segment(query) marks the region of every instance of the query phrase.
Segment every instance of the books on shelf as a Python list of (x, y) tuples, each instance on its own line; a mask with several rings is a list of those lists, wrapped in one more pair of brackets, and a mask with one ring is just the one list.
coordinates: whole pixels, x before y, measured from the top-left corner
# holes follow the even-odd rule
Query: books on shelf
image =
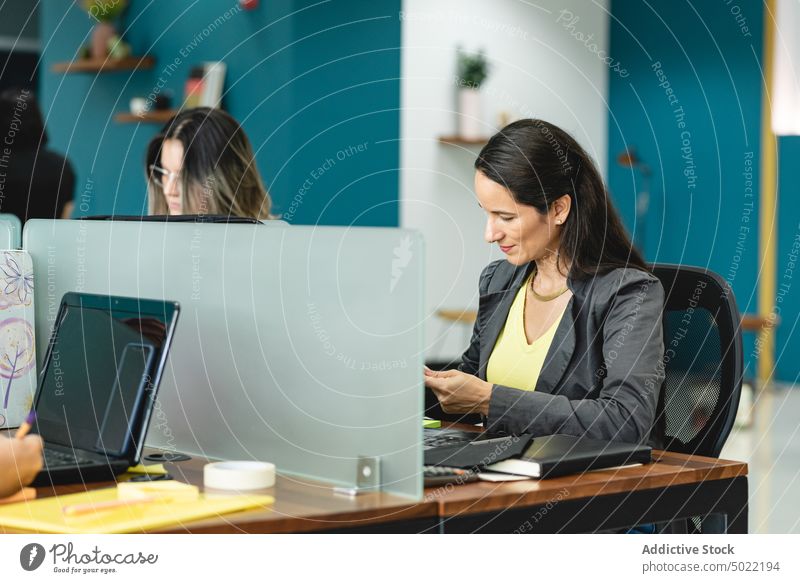
[(221, 106), (222, 97), (226, 72), (226, 63), (219, 61), (203, 63), (192, 68), (185, 85), (184, 108), (205, 107), (217, 108)]

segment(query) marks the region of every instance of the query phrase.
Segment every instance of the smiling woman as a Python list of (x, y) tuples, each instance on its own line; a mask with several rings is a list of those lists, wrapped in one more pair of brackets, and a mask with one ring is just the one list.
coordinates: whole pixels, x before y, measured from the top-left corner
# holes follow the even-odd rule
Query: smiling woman
[(458, 370), (435, 372), (426, 370), (426, 383), (437, 395), (445, 412), (480, 412), (487, 417), (487, 429), (495, 432), (580, 435), (609, 440), (658, 444), (661, 437), (651, 432), (663, 376), (662, 287), (632, 246), (592, 159), (568, 133), (545, 121), (530, 119), (512, 123), (490, 139), (476, 160), (475, 188), (480, 205), (488, 217), (484, 235), (487, 243), (497, 244), (507, 257), (486, 267), (480, 278), (480, 304), (472, 339)]

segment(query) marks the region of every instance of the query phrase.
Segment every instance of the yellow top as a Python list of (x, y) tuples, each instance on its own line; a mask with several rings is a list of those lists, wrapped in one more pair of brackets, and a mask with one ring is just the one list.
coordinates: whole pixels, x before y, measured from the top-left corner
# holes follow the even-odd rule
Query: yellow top
[(526, 291), (532, 275), (519, 290), (511, 306), (505, 325), (498, 338), (487, 365), (487, 381), (493, 384), (498, 384), (531, 392), (535, 389), (544, 361), (564, 312), (561, 313), (549, 329), (531, 344), (527, 341), (524, 325), (524, 314)]

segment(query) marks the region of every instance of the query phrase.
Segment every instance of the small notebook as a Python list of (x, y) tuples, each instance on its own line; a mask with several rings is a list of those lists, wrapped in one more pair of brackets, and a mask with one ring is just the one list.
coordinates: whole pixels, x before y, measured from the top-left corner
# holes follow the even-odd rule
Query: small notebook
[(614, 467), (628, 464), (647, 463), (651, 461), (651, 447), (564, 435), (551, 435), (534, 438), (519, 458), (503, 460), (486, 467), (487, 470), (536, 478), (545, 478), (580, 473), (590, 470)]
[(76, 494), (43, 498), (33, 501), (7, 505), (0, 507), (0, 527), (7, 527), (45, 533), (77, 534), (100, 533), (128, 533), (181, 524), (200, 519), (243, 510), (267, 506), (273, 503), (273, 497), (261, 495), (240, 495), (217, 497), (202, 495), (196, 500), (181, 502), (167, 501), (120, 508), (76, 517), (67, 516), (62, 512), (65, 506), (109, 501), (118, 499), (117, 488), (107, 488)]

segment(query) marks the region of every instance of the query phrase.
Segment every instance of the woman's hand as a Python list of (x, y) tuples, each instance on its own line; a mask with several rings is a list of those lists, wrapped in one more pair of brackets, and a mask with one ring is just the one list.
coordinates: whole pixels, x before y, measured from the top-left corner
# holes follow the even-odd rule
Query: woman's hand
[(31, 482), (43, 466), (42, 451), (42, 439), (37, 435), (29, 435), (22, 439), (11, 438), (0, 436), (0, 498), (10, 496)]
[(433, 371), (425, 367), (425, 385), (434, 391), (445, 413), (472, 413), (477, 412), (488, 416), (492, 384), (482, 380), (475, 376), (457, 370)]

